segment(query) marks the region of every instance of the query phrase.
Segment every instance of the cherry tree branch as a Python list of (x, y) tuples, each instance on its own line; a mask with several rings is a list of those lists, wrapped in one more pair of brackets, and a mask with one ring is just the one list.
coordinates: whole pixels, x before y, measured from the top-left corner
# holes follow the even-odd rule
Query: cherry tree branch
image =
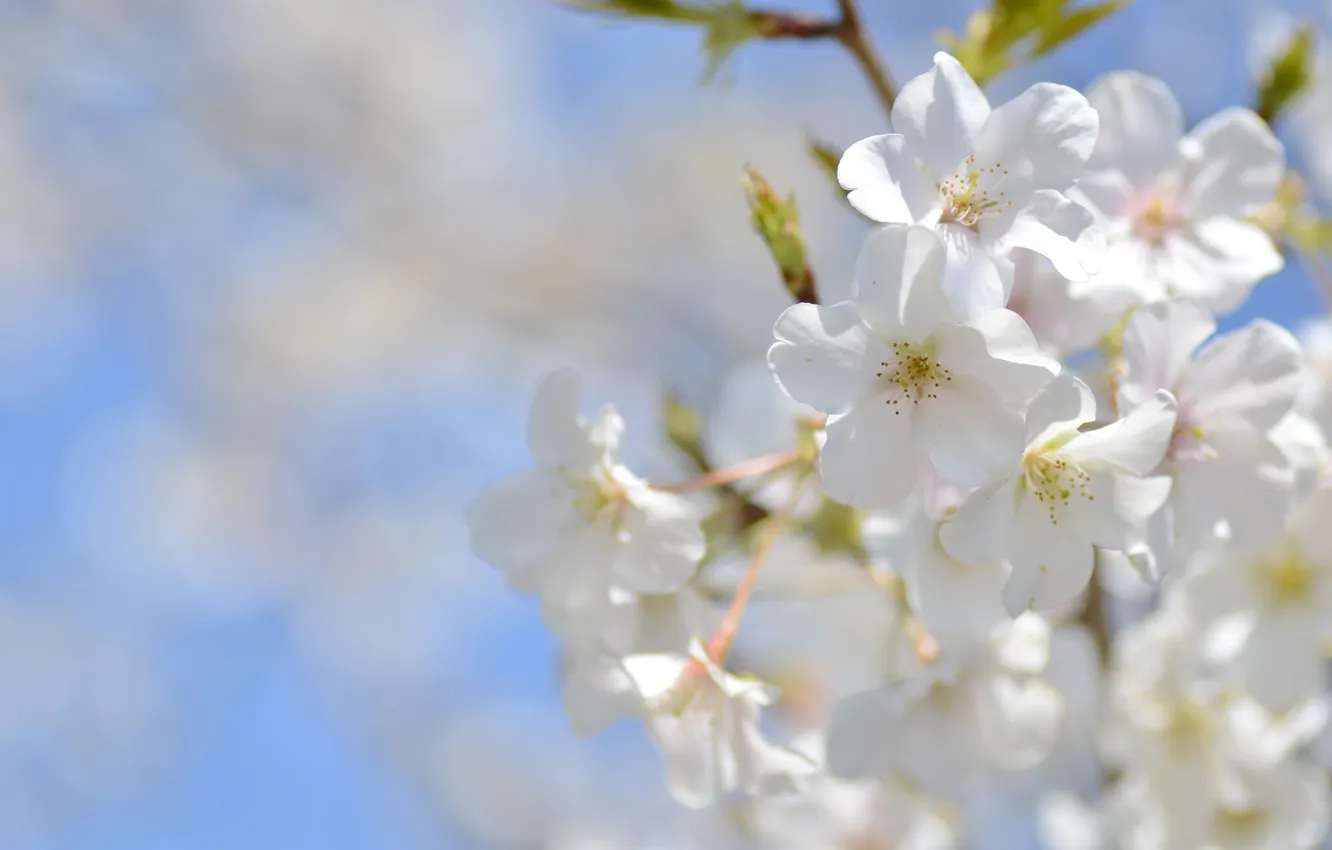
[(755, 457), (729, 467), (711, 470), (693, 478), (680, 482), (663, 484), (653, 483), (652, 488), (662, 492), (676, 493), (693, 491), (731, 484), (744, 479), (770, 473), (793, 466), (801, 460), (799, 455), (794, 449)]

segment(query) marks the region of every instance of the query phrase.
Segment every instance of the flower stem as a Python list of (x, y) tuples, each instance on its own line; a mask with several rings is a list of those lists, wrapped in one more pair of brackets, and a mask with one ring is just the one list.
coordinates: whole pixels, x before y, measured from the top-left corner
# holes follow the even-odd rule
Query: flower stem
[(799, 455), (794, 449), (755, 457), (729, 467), (709, 471), (686, 481), (664, 484), (652, 484), (653, 489), (663, 492), (676, 493), (693, 491), (726, 485), (748, 478), (771, 473), (793, 466), (800, 461)]
[(751, 597), (764, 564), (774, 543), (783, 530), (801, 494), (804, 482), (803, 477), (793, 488), (786, 502), (770, 516), (754, 549), (749, 566), (738, 587), (725, 616), (707, 643), (707, 655), (719, 666), (723, 664), (729, 652), (741, 618)]
[(1079, 619), (1093, 637), (1103, 669), (1109, 662), (1113, 638), (1100, 574), (1102, 567), (1100, 549), (1095, 549), (1094, 572), (1086, 592), (1084, 606)]

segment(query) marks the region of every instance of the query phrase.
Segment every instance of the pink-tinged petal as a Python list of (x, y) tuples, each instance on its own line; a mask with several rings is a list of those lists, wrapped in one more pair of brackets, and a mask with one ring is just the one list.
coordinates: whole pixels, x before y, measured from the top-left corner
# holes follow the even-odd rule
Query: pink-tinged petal
[(857, 286), (856, 306), (865, 322), (876, 331), (895, 340), (922, 341), (939, 323), (951, 320), (951, 313), (943, 296), (941, 284), (946, 251), (937, 234), (929, 227), (890, 225), (873, 232), (867, 239), (858, 258), (855, 277)]
[(780, 315), (773, 330), (778, 341), (768, 351), (768, 362), (781, 388), (796, 401), (827, 413), (843, 412), (871, 386), (875, 373), (868, 330), (851, 302), (828, 307), (805, 304), (792, 305)]
[(943, 285), (944, 295), (954, 314), (961, 321), (971, 321), (1005, 305), (1007, 298), (1007, 289), (994, 260), (989, 254), (980, 234), (958, 224), (948, 223), (939, 226), (938, 231), (945, 244), (946, 258)]
[(1039, 446), (1056, 437), (1076, 429), (1080, 426), (1094, 420), (1096, 416), (1095, 398), (1088, 386), (1073, 375), (1064, 374), (1057, 377), (1035, 396), (1027, 413), (1024, 440), (1028, 447)]
[(1013, 477), (984, 486), (971, 493), (949, 520), (939, 528), (940, 544), (948, 554), (962, 563), (977, 564), (1001, 560), (1008, 550), (1011, 531), (1019, 497), (1020, 479)]
[(1079, 180), (1077, 184), (1064, 192), (1066, 196), (1089, 209), (1100, 219), (1117, 219), (1130, 215), (1136, 200), (1137, 192), (1122, 172), (1113, 170), (1090, 172)]
[(1016, 616), (1026, 610), (1045, 611), (1069, 603), (1087, 586), (1092, 576), (1094, 560), (1091, 543), (1070, 516), (1074, 511), (1055, 509), (1055, 517), (1051, 519), (1049, 503), (1040, 501), (1030, 491), (1020, 500), (1011, 537), (1009, 560), (1014, 568), (1004, 592), (1004, 601), (1010, 615)]
[(871, 220), (884, 223), (911, 223), (925, 215), (937, 198), (937, 190), (932, 179), (923, 172), (921, 164), (905, 150), (903, 136), (890, 134), (871, 137), (857, 142), (847, 149), (839, 163), (837, 174), (839, 182), (848, 192), (848, 200), (854, 208)]
[(952, 381), (937, 389), (937, 397), (921, 401), (916, 412), (916, 437), (919, 448), (928, 453), (935, 468), (945, 480), (971, 486), (984, 484), (1016, 466), (1021, 454), (1022, 418), (1008, 408), (992, 387), (968, 375), (955, 374)]
[(1124, 367), (1119, 386), (1120, 407), (1127, 409), (1142, 403), (1159, 389), (1177, 390), (1181, 374), (1196, 349), (1214, 333), (1216, 325), (1209, 311), (1189, 302), (1171, 301), (1147, 305), (1136, 310), (1127, 322), (1123, 337), (1123, 353)]
[(996, 174), (1006, 171), (1005, 178), (990, 189), (991, 196), (996, 197), (996, 189), (1002, 188), (1006, 198), (1020, 208), (1034, 191), (1045, 189), (1064, 191), (1082, 175), (1096, 141), (1098, 117), (1082, 94), (1068, 87), (1050, 83), (1040, 83), (1032, 86), (1016, 98), (994, 109), (977, 138), (973, 168), (996, 169)]
[(1203, 421), (1199, 423), (1205, 427), (1209, 418), (1241, 419), (1257, 430), (1265, 432), (1275, 426), (1291, 409), (1301, 385), (1302, 349), (1295, 337), (1287, 330), (1260, 318), (1241, 329), (1219, 336), (1201, 349), (1179, 385), (1180, 399)]
[(1250, 110), (1231, 107), (1199, 123), (1180, 147), (1184, 160), (1180, 169), (1183, 213), (1190, 219), (1199, 220), (1215, 216), (1242, 218), (1255, 212), (1274, 197), (1285, 174), (1285, 150), (1265, 122)]
[(541, 381), (534, 398), (527, 425), (527, 439), (529, 448), (537, 465), (549, 468), (563, 467), (576, 471), (586, 471), (598, 462), (606, 450), (615, 451), (618, 447), (620, 434), (610, 427), (603, 428), (603, 445), (597, 445), (589, 438), (578, 410), (581, 381), (575, 370), (567, 368), (550, 373)]
[[(1074, 281), (1086, 281), (1091, 272), (1100, 270), (1104, 264), (1105, 242), (1102, 232), (1097, 228), (1091, 211), (1053, 190), (1042, 190), (1035, 193), (1028, 204), (1007, 222), (1007, 231), (991, 236), (996, 240), (995, 253), (1006, 254), (1015, 248), (1024, 248), (1046, 257), (1064, 278)], [(987, 219), (981, 222), (982, 236), (987, 236)]]
[(1088, 101), (1101, 117), (1095, 148), (1088, 163), (1088, 171), (1119, 170), (1135, 185), (1141, 187), (1149, 185), (1176, 160), (1178, 143), (1183, 135), (1183, 115), (1178, 101), (1160, 80), (1132, 71), (1110, 73), (1092, 84), (1087, 93)]
[(1063, 453), (1084, 467), (1096, 469), (1111, 469), (1141, 476), (1150, 474), (1160, 463), (1169, 445), (1176, 418), (1177, 407), (1175, 399), (1168, 391), (1160, 390), (1119, 420), (1096, 430), (1080, 433), (1063, 448)]
[(974, 150), (976, 139), (991, 114), (988, 100), (957, 60), (945, 53), (935, 53), (934, 68), (908, 82), (901, 89), (892, 110), (892, 128), (905, 137), (907, 149), (920, 156), (935, 177), (946, 177)]
[(846, 414), (831, 422), (826, 429), (827, 438), (820, 457), (820, 468), (825, 491), (833, 499), (861, 509), (886, 509), (898, 506), (914, 489), (918, 474), (913, 434), (913, 412), (902, 404), (890, 405), (884, 397), (867, 397)]

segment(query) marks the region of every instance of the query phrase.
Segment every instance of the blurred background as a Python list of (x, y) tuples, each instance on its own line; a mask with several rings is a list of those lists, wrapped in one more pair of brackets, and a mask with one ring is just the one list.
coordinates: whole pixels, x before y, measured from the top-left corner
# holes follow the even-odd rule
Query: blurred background
[[(0, 0), (0, 848), (60, 850), (631, 847), (653, 819), (670, 817), (658, 763), (639, 729), (622, 727), (587, 742), (573, 738), (559, 710), (556, 649), (529, 601), (507, 594), (493, 571), (470, 556), (459, 511), (481, 485), (526, 464), (523, 427), (532, 387), (543, 372), (569, 364), (585, 373), (589, 406), (613, 399), (630, 421), (630, 458), (657, 464), (657, 396), (669, 385), (706, 412), (728, 367), (761, 357), (786, 296), (762, 242), (750, 232), (738, 178), (747, 161), (799, 199), (813, 263), (828, 301), (842, 290), (865, 226), (846, 210), (804, 150), (808, 135), (841, 146), (884, 129), (879, 108), (851, 61), (833, 44), (747, 44), (706, 87), (698, 31), (611, 21), (533, 0)], [(1104, 71), (1132, 67), (1165, 79), (1195, 121), (1229, 104), (1249, 104), (1266, 42), (1305, 18), (1332, 32), (1327, 3), (1248, 0), (1140, 0), (1080, 40), (990, 86), (997, 102), (1044, 78), (1081, 88)], [(938, 29), (961, 30), (975, 2), (864, 1), (864, 15), (899, 82), (927, 69)], [(1280, 131), (1297, 163), (1332, 187), (1331, 88)], [(1323, 309), (1309, 278), (1293, 263), (1224, 325), (1262, 315), (1292, 326)], [(831, 14), (833, 2), (778, 2), (774, 6)]]

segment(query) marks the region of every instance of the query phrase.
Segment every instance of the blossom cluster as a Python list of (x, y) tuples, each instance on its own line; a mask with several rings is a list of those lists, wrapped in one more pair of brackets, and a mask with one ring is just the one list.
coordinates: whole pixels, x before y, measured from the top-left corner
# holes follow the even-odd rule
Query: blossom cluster
[(1239, 308), (1255, 285), (1283, 267), (1283, 255), (1256, 217), (1275, 197), (1287, 171), (1283, 146), (1254, 112), (1230, 108), (1187, 130), (1179, 104), (1162, 82), (1130, 71), (1106, 75), (1083, 92), (1044, 82), (995, 107), (952, 55), (942, 53), (896, 97), (889, 132), (851, 145), (836, 171), (850, 205), (875, 224), (856, 261), (851, 301), (795, 304), (776, 317), (766, 367), (736, 371), (702, 440), (713, 466), (691, 482), (653, 483), (630, 471), (619, 456), (625, 423), (611, 406), (584, 417), (575, 373), (551, 373), (538, 388), (526, 433), (534, 467), (490, 486), (466, 510), (473, 548), (515, 591), (537, 597), (545, 623), (562, 640), (564, 704), (575, 731), (591, 734), (622, 718), (639, 717), (661, 753), (669, 793), (687, 810), (698, 847), (961, 847), (982, 795), (1023, 797), (1048, 848), (1310, 848), (1322, 842), (1330, 818), (1322, 739), (1330, 694), (1323, 658), (1332, 638), (1332, 488), (1325, 428), (1332, 426), (1331, 332), (1315, 329), (1301, 339), (1263, 319), (1219, 334), (1216, 319)]

